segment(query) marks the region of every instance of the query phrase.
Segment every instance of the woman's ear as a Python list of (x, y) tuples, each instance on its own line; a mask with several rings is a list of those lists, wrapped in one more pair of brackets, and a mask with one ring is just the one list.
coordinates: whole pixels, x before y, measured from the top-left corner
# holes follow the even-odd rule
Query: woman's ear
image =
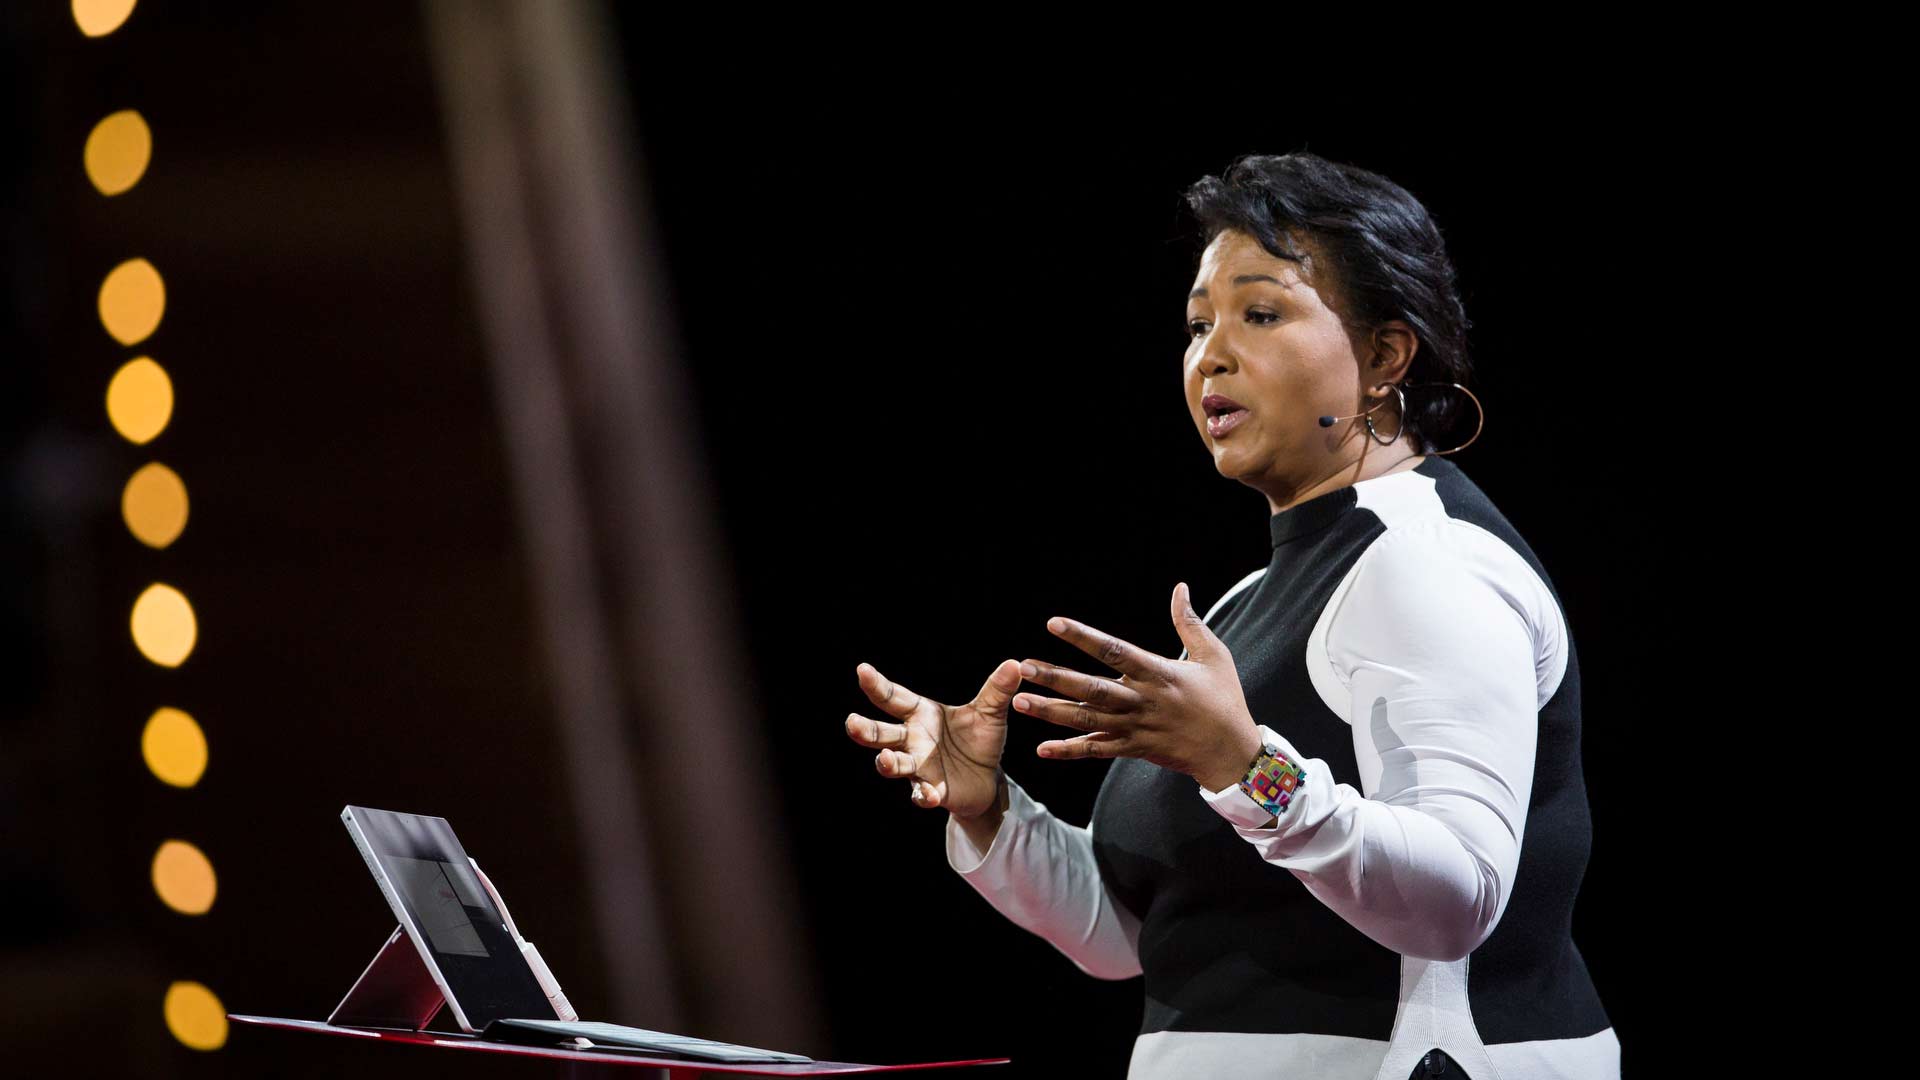
[(1381, 368), (1381, 377), (1395, 383), (1403, 382), (1419, 346), (1418, 336), (1410, 325), (1402, 320), (1392, 320), (1375, 329), (1372, 336), (1374, 354), (1373, 367)]

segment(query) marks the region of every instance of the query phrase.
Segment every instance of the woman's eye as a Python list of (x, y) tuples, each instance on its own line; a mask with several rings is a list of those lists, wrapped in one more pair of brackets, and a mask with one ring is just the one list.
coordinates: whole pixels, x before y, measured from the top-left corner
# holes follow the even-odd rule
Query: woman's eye
[[(1256, 310), (1248, 311), (1249, 320), (1255, 321), (1257, 325), (1269, 325), (1280, 318), (1276, 313)], [(1205, 320), (1194, 319), (1187, 322), (1186, 327), (1190, 338), (1197, 337), (1204, 333)]]

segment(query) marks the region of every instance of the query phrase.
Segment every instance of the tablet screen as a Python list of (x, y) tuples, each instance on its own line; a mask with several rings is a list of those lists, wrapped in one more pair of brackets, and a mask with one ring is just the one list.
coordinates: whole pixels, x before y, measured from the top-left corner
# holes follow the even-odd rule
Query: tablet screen
[(455, 1012), (475, 1031), (497, 1018), (556, 1018), (556, 1014), (504, 924), (504, 918), (480, 882), (446, 819), (348, 806), (341, 817), (366, 845), (363, 852), (391, 884), (404, 913), (396, 911), (411, 936), (416, 932), (454, 998)]

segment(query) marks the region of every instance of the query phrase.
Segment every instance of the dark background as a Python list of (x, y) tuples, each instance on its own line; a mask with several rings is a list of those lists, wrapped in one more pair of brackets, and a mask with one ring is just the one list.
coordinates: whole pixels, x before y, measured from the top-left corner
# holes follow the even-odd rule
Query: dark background
[[(1016, 51), (944, 67), (915, 53), (729, 44), (704, 57), (620, 5), (620, 48), (648, 193), (733, 589), (715, 598), (742, 626), (764, 738), (734, 756), (770, 792), (719, 803), (742, 827), (784, 830), (830, 1029), (799, 1052), (857, 1062), (1013, 1055), (1013, 1075), (1122, 1075), (1140, 1017), (1140, 983), (1096, 981), (992, 910), (945, 865), (942, 813), (919, 811), (841, 731), (862, 660), (940, 700), (966, 700), (1000, 659), (1032, 655), (1075, 664), (1042, 624), (1063, 613), (1174, 655), (1168, 595), (1184, 579), (1201, 610), (1269, 555), (1264, 498), (1215, 474), (1181, 399), (1182, 307), (1197, 249), (1176, 214), (1184, 186), (1244, 153), (1306, 149), (1395, 178), (1436, 215), (1461, 274), (1488, 426), (1457, 461), (1519, 528), (1551, 573), (1579, 645), (1594, 846), (1574, 930), (1632, 1067), (1670, 1053), (1671, 1009), (1717, 987), (1695, 920), (1711, 858), (1670, 842), (1650, 792), (1696, 756), (1703, 682), (1737, 613), (1717, 601), (1701, 477), (1746, 466), (1674, 459), (1674, 402), (1725, 408), (1683, 382), (1714, 343), (1700, 316), (1716, 230), (1736, 214), (1738, 103), (1665, 96), (1649, 49), (1633, 94), (1568, 67), (1518, 93), (1282, 77), (1194, 53), (1082, 74)], [(8, 15), (5, 204), (5, 616), (0, 718), (0, 980), (20, 1061), (87, 1053), (153, 1075), (401, 1075), (424, 1053), (241, 1028), (212, 1056), (177, 1047), (160, 1022), (160, 993), (176, 977), (206, 981), (233, 1012), (324, 1018), (391, 926), (336, 818), (343, 802), (440, 813), (455, 822), (588, 1017), (605, 987), (588, 934), (525, 573), (422, 27), (408, 5), (308, 8), (144, 3), (120, 32), (88, 41), (59, 9)], [(92, 300), (104, 271), (137, 253), (165, 273), (169, 306), (154, 339), (126, 351), (100, 331)], [(121, 441), (101, 407), (107, 376), (132, 354), (152, 354), (175, 378), (173, 422), (149, 448)], [(202, 640), (179, 671), (147, 665), (124, 632), (130, 599), (154, 579), (178, 583), (196, 603)], [(106, 200), (85, 181), (79, 150), (95, 118), (137, 107), (155, 131), (155, 163), (132, 192)], [(193, 502), (186, 533), (162, 552), (133, 541), (117, 513), (123, 477), (157, 457), (185, 477)], [(163, 789), (141, 764), (137, 733), (154, 703), (180, 704), (208, 730), (213, 764), (194, 790)], [(1031, 747), (1057, 733), (1017, 718), (1007, 760), (1024, 787), (1067, 821), (1086, 822), (1104, 765), (1040, 762)], [(166, 836), (192, 836), (220, 871), (220, 900), (199, 919), (167, 912), (145, 880), (151, 850)]]

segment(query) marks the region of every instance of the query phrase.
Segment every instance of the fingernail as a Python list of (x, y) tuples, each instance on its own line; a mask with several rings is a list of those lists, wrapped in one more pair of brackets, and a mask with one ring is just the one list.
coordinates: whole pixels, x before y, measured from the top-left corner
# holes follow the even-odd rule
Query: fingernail
[(1047, 624), (1049, 629), (1054, 632), (1063, 632), (1066, 627), (1065, 620), (1058, 618), (1052, 618)]
[(1019, 710), (1024, 711), (1029, 708), (1029, 699), (1023, 696), (1016, 696), (1013, 701), (1014, 707)]
[(1048, 747), (1042, 746), (1037, 748), (1038, 755), (1044, 757), (1051, 756), (1052, 752)]
[(1034, 665), (1027, 663), (1022, 663), (1020, 667), (1020, 672), (1024, 678), (1034, 678), (1037, 674), (1037, 669)]

